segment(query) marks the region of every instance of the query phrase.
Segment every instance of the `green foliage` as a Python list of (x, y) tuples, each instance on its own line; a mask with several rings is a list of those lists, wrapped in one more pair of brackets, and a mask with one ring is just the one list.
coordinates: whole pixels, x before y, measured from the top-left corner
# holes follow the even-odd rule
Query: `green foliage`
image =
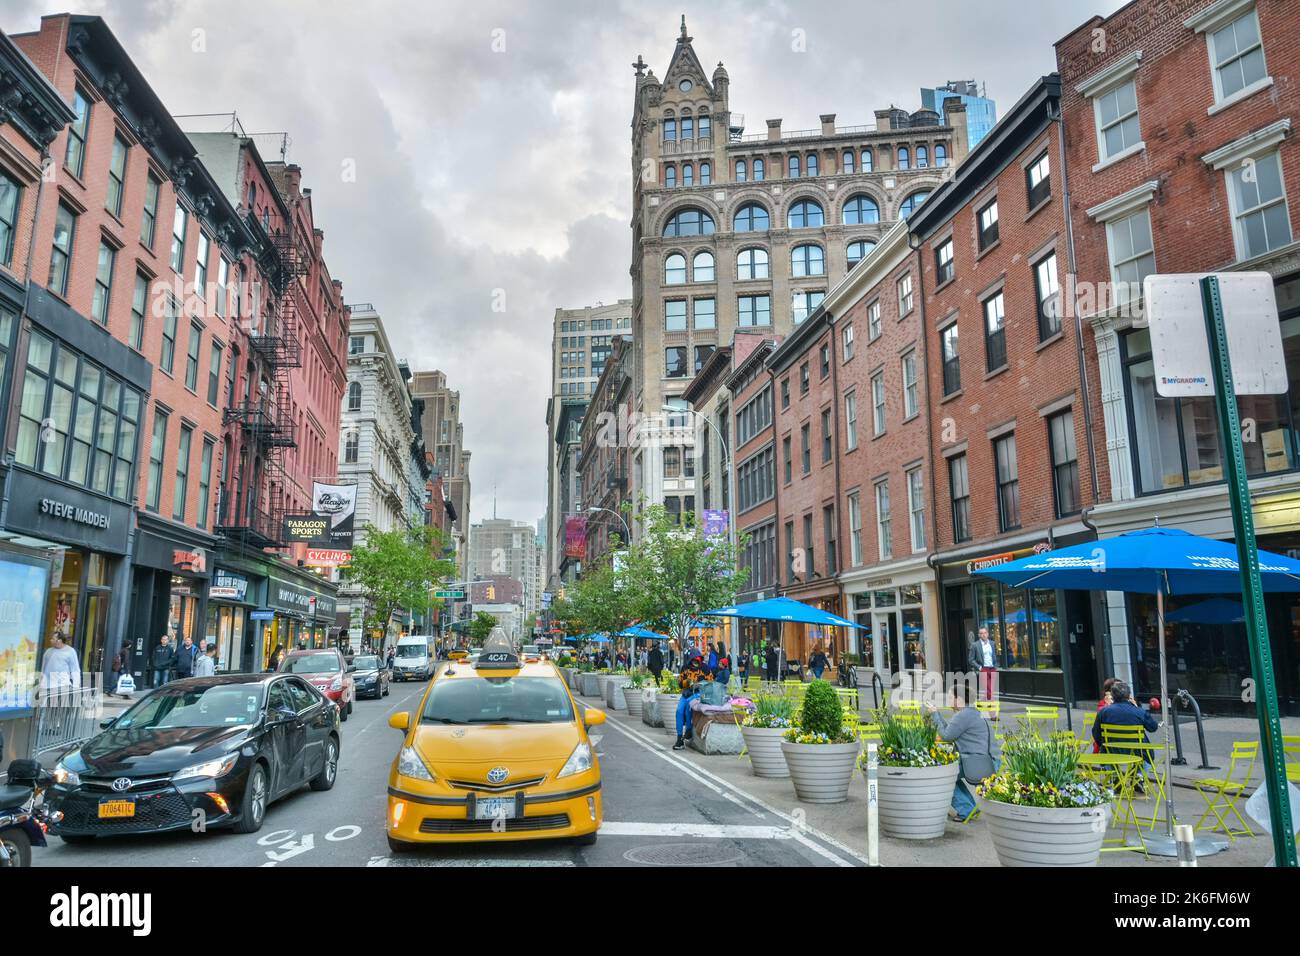
[(1082, 776), (1078, 769), (1079, 751), (1076, 744), (1060, 739), (1043, 740), (1035, 734), (1024, 732), (1011, 737), (1004, 743), (1002, 762), (999, 772), (981, 783), (978, 790), (980, 795), (995, 801), (1019, 805), (1056, 808), (1098, 806), (1113, 799), (1111, 791)]
[(436, 584), (456, 574), (455, 562), (434, 556), (442, 553), (443, 537), (437, 529), (425, 526), (404, 530), (381, 531), (369, 525), (364, 529), (364, 543), (354, 547), (347, 571), (347, 580), (360, 588), (367, 610), (365, 623), (367, 628), (386, 631), (394, 614), (402, 609), (425, 614), (442, 603), (431, 597), (431, 591)]
[(566, 603), (566, 624), (575, 624), (580, 628), (573, 633), (615, 633), (623, 629), (631, 619), (629, 589), (619, 587), (612, 565), (604, 564), (585, 568), (582, 576), (568, 591)]
[(796, 716), (793, 702), (789, 697), (763, 694), (754, 698), (755, 711), (744, 720), (744, 726), (759, 728), (781, 728), (788, 729), (795, 726)]
[(937, 723), (933, 715), (901, 714), (882, 708), (872, 712), (872, 721), (880, 728), (879, 757), (881, 765), (903, 767), (927, 767), (951, 764), (959, 759), (959, 755), (951, 745), (939, 737)]
[(623, 685), (624, 689), (630, 689), (639, 690), (647, 686), (651, 680), (650, 676), (639, 670), (629, 673), (627, 683)]
[(478, 611), (474, 616), (470, 624), (469, 631), (471, 641), (477, 645), (481, 645), (491, 633), (494, 628), (498, 626), (497, 618), (488, 612)]
[(813, 680), (806, 692), (799, 717), (799, 726), (808, 734), (822, 734), (833, 738), (841, 734), (843, 723), (843, 713), (842, 704), (832, 685), (826, 680)]
[(567, 653), (563, 653), (557, 661), (557, 666), (563, 668), (573, 666), (573, 658)]

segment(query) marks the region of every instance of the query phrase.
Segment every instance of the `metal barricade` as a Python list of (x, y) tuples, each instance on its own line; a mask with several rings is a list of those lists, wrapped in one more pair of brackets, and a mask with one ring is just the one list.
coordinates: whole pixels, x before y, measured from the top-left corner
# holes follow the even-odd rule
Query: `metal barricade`
[(43, 690), (37, 706), (36, 733), (32, 748), (34, 754), (66, 749), (93, 736), (98, 731), (98, 720), (102, 707), (101, 689), (95, 684), (84, 685), (79, 688), (60, 688)]

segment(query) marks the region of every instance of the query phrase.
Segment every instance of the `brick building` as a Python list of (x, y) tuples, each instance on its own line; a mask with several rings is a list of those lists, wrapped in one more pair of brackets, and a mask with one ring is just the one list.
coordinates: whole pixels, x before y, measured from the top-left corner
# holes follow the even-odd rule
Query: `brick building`
[(629, 485), (629, 455), (631, 450), (626, 439), (631, 410), (631, 341), (619, 334), (612, 337), (612, 351), (605, 359), (599, 378), (590, 390), (590, 401), (580, 427), (579, 444), (580, 480), (588, 493), (581, 503), (585, 509), (596, 509), (587, 513), (585, 562), (599, 564), (611, 547), (611, 535), (617, 535), (626, 545), (632, 519), (623, 509), (632, 503)]
[[(1153, 272), (1264, 271), (1273, 276), (1292, 391), (1287, 395), (1239, 397), (1241, 418), (1254, 422), (1256, 440), (1244, 444), (1260, 547), (1285, 553), (1300, 551), (1300, 481), (1296, 441), (1300, 367), (1300, 246), (1291, 187), (1300, 182), (1300, 153), (1294, 141), (1300, 69), (1300, 4), (1292, 0), (1139, 0), (1106, 17), (1092, 18), (1056, 43), (1077, 273), (1076, 308), (1097, 339), (1101, 412), (1095, 420), (1102, 486), (1110, 485), (1110, 500), (1087, 512), (1103, 538), (1159, 521), (1222, 540), (1234, 534), (1225, 490), (1219, 430), (1212, 400), (1159, 398), (1142, 311), (1140, 280)], [(1190, 690), (1206, 709), (1239, 709), (1250, 670), (1242, 626), (1182, 622), (1169, 627), (1171, 682)], [(1103, 596), (1113, 672), (1132, 679), (1140, 696), (1158, 685), (1155, 610), (1152, 599), (1115, 593)], [(1280, 696), (1291, 713), (1300, 705), (1300, 641), (1295, 625), (1300, 605), (1284, 596), (1269, 596), (1267, 603)], [(1192, 601), (1172, 600), (1173, 612)]]

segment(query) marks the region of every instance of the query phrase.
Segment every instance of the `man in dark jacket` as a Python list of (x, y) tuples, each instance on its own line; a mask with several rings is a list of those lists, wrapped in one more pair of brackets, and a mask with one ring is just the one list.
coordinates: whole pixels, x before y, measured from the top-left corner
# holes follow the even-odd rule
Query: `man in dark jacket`
[[(1093, 725), (1092, 734), (1094, 742), (1104, 751), (1102, 732), (1103, 725), (1121, 726), (1140, 726), (1147, 732), (1155, 732), (1159, 725), (1157, 718), (1134, 703), (1130, 686), (1125, 681), (1116, 681), (1111, 685), (1110, 692), (1113, 702), (1100, 710)], [(1133, 753), (1117, 743), (1113, 752), (1124, 754)], [(1144, 769), (1147, 755), (1143, 753)], [(1144, 732), (1143, 739), (1148, 740)]]
[(157, 688), (166, 683), (176, 663), (176, 652), (170, 642), (169, 634), (165, 634), (160, 637), (158, 645), (152, 650), (151, 665), (153, 673), (152, 687)]
[(690, 714), (690, 702), (699, 696), (698, 684), (713, 680), (713, 673), (704, 662), (701, 655), (695, 654), (681, 671), (678, 678), (682, 693), (676, 712), (677, 739), (673, 747), (674, 751), (684, 749), (685, 741), (693, 736), (692, 720)]
[(198, 655), (198, 649), (193, 643), (192, 637), (188, 634), (184, 637), (182, 647), (178, 648), (175, 664), (176, 675), (178, 679), (192, 677), (194, 662)]
[(765, 661), (766, 667), (766, 677), (769, 682), (773, 682), (779, 680), (778, 669), (779, 660), (778, 655), (778, 651), (775, 645), (769, 644), (766, 651)]
[(657, 642), (651, 646), (647, 656), (647, 668), (653, 676), (656, 684), (660, 682), (660, 675), (663, 669), (663, 655)]

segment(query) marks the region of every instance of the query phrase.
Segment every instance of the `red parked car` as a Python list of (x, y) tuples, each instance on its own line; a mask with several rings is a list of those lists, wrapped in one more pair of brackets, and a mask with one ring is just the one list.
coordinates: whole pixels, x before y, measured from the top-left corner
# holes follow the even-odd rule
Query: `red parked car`
[(346, 721), (352, 711), (355, 698), (355, 686), (352, 674), (356, 669), (354, 665), (347, 664), (341, 652), (336, 648), (296, 650), (289, 652), (279, 668), (279, 672), (300, 675), (338, 707), (341, 721)]

